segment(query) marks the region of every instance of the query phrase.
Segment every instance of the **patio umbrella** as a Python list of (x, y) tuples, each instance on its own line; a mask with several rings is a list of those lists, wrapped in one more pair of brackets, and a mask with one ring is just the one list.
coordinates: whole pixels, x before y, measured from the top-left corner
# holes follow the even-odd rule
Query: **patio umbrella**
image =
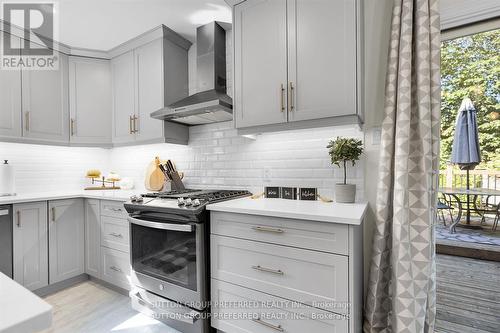
[[(472, 102), (469, 98), (464, 98), (457, 115), (455, 132), (452, 149), (451, 160), (452, 163), (458, 165), (461, 170), (466, 170), (467, 178), (466, 188), (469, 190), (469, 171), (474, 169), (481, 161), (478, 134), (476, 110)], [(469, 196), (467, 193), (467, 224), (470, 224), (470, 203)]]

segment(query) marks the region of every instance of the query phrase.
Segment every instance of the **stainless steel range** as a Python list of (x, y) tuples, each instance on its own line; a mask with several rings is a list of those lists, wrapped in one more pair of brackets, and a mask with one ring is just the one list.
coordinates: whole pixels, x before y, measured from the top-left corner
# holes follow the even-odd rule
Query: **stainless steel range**
[(132, 282), (135, 287), (131, 292), (132, 305), (136, 310), (149, 314), (184, 333), (210, 332), (210, 327), (208, 318), (209, 308), (209, 215), (205, 208), (207, 204), (251, 195), (249, 191), (231, 190), (186, 190), (168, 192), (150, 193), (137, 197), (133, 197), (124, 205), (129, 214), (130, 230), (130, 248), (132, 271)]

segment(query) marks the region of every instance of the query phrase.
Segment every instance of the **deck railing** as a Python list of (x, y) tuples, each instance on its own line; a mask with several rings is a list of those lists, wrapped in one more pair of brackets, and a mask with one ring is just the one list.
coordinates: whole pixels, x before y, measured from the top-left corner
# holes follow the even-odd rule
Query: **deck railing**
[[(471, 170), (469, 173), (469, 184), (471, 188), (479, 188), (492, 189), (496, 190), (500, 189), (500, 171), (492, 170)], [(441, 170), (439, 176), (439, 187), (446, 187), (465, 188), (467, 184), (466, 171), (457, 169), (458, 168), (450, 166), (445, 170)]]

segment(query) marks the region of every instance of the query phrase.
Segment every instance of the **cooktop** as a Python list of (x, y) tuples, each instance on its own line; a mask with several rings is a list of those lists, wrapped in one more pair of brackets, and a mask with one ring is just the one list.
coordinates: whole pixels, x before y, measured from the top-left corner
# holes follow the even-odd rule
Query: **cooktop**
[(125, 203), (125, 207), (129, 213), (146, 212), (157, 213), (192, 214), (198, 214), (205, 210), (205, 206), (211, 203), (219, 202), (239, 198), (250, 196), (250, 192), (246, 190), (203, 190), (187, 189), (183, 191), (153, 192), (131, 197), (129, 202)]

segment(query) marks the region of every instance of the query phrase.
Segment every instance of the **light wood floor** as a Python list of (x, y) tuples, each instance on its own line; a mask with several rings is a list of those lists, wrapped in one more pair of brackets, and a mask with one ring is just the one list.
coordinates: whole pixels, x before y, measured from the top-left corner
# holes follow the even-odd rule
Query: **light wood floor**
[(500, 262), (482, 260), (446, 255), (437, 255), (437, 314), (436, 331), (442, 333), (469, 333), (500, 332)]
[[(471, 333), (500, 332), (500, 262), (486, 261), (455, 256), (443, 255), (437, 255), (437, 313), (436, 332), (443, 333)], [(87, 281), (49, 296), (44, 299), (54, 307), (53, 316), (53, 327), (43, 333), (102, 333), (107, 332), (126, 333), (130, 332), (147, 333), (180, 333), (148, 317), (139, 314), (130, 307), (129, 298), (116, 292), (91, 281)]]
[(87, 281), (46, 297), (45, 300), (53, 306), (53, 325), (51, 329), (42, 333), (102, 333), (106, 332), (123, 333), (135, 332), (146, 333), (179, 333), (179, 332), (166, 326), (159, 322), (135, 311), (131, 308), (129, 298), (92, 281)]

